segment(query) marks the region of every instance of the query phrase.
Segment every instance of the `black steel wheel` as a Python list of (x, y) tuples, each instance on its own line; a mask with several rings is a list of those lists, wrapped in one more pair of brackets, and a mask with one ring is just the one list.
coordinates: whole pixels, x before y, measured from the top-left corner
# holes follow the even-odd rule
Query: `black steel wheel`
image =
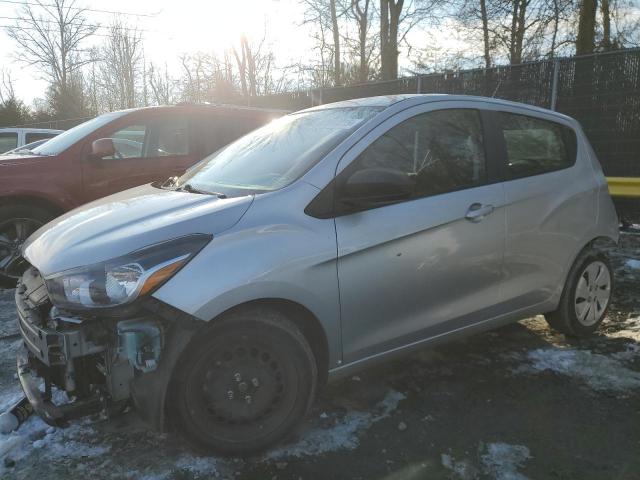
[(52, 217), (49, 213), (39, 208), (24, 206), (5, 206), (0, 208), (0, 285), (6, 287), (13, 287), (26, 268), (21, 255), (21, 247), (25, 240), (34, 232), (48, 221)]
[(190, 345), (179, 362), (170, 389), (169, 414), (178, 430), (195, 443), (207, 449), (228, 454), (246, 454), (266, 449), (291, 433), (306, 414), (314, 398), (317, 379), (317, 368), (310, 346), (295, 324), (278, 312), (267, 309), (256, 309), (231, 315), (216, 322)]

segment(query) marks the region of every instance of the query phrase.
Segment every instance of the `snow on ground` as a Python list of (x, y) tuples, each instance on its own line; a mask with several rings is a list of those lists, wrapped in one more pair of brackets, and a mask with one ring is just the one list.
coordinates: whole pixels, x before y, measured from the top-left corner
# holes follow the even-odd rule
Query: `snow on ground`
[[(604, 354), (595, 352), (591, 349), (570, 347), (565, 345), (556, 345), (530, 350), (522, 354), (508, 354), (513, 359), (519, 360), (523, 363), (512, 370), (517, 374), (535, 374), (546, 371), (551, 371), (578, 379), (594, 390), (622, 393), (640, 389), (640, 372), (633, 368), (634, 362), (640, 359), (640, 316), (632, 316), (625, 321), (616, 323), (614, 331), (607, 331), (600, 344), (610, 339), (623, 339), (628, 341), (618, 346), (621, 350)], [(591, 347), (597, 347), (599, 343), (593, 343)]]
[(375, 423), (388, 417), (397, 407), (400, 401), (406, 398), (405, 394), (391, 389), (380, 403), (376, 405), (374, 412), (350, 411), (342, 418), (323, 414), (322, 419), (330, 419), (331, 427), (315, 427), (305, 433), (301, 439), (292, 444), (279, 447), (269, 452), (265, 458), (276, 459), (290, 457), (299, 457), (307, 455), (317, 455), (342, 449), (355, 449), (359, 444), (359, 432), (365, 430)]
[(547, 370), (579, 379), (595, 390), (604, 391), (627, 392), (633, 389), (640, 388), (640, 373), (626, 367), (621, 360), (586, 350), (557, 347), (549, 347), (532, 350), (526, 353), (525, 358), (528, 363), (515, 369), (516, 373), (537, 373)]
[(485, 452), (480, 456), (482, 463), (484, 473), (497, 480), (523, 480), (528, 478), (518, 472), (518, 469), (522, 467), (526, 460), (532, 458), (527, 447), (519, 445), (512, 445), (504, 443), (491, 443), (486, 445)]
[(518, 471), (523, 467), (525, 462), (531, 458), (530, 452), (527, 447), (519, 445), (513, 445), (505, 443), (489, 443), (487, 444), (480, 444), (478, 448), (478, 457), (480, 461), (479, 467), (476, 467), (470, 459), (457, 460), (450, 454), (441, 454), (441, 464), (448, 470), (452, 472), (454, 478), (461, 480), (470, 480), (478, 478), (480, 474), (484, 474), (489, 478), (496, 480), (525, 480), (528, 478)]

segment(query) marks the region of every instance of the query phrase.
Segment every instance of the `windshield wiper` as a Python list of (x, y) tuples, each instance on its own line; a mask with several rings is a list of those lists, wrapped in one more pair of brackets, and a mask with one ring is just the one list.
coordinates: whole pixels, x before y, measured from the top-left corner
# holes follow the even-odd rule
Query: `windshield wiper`
[(183, 191), (191, 193), (211, 195), (214, 195), (222, 199), (227, 198), (227, 195), (223, 193), (204, 190), (199, 189), (195, 187), (188, 183), (174, 189), (177, 191)]

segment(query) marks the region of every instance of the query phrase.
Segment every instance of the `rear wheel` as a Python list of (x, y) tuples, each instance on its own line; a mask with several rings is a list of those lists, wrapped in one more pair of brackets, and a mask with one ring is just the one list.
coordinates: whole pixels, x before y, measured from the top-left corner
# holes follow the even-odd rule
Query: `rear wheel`
[(593, 333), (598, 327), (604, 318), (610, 303), (613, 287), (613, 276), (611, 266), (607, 257), (602, 253), (593, 249), (588, 249), (581, 254), (574, 264), (568, 276), (566, 285), (557, 310), (545, 315), (550, 326), (560, 332), (571, 336), (584, 337)]
[(25, 264), (21, 256), (21, 247), (25, 240), (34, 232), (53, 217), (49, 212), (41, 208), (29, 206), (1, 206), (0, 211), (0, 286), (7, 287), (13, 287), (25, 269)]
[(246, 454), (266, 449), (292, 432), (308, 411), (314, 398), (317, 380), (317, 368), (310, 346), (295, 324), (278, 312), (267, 309), (256, 309), (230, 315), (213, 325), (187, 348), (176, 369), (170, 392), (171, 417), (177, 429), (196, 444), (207, 449), (228, 454)]

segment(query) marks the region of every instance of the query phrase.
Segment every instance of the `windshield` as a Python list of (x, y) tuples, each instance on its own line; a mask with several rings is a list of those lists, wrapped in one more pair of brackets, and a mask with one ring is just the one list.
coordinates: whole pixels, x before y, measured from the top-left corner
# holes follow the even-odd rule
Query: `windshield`
[(282, 188), (296, 180), (363, 123), (384, 108), (381, 107), (350, 107), (318, 110), (289, 115), (273, 121), (265, 126), (248, 134), (208, 157), (194, 168), (183, 175), (176, 183), (177, 188), (187, 184), (193, 189), (210, 192), (221, 192), (229, 196), (245, 195), (270, 191)]
[(43, 144), (33, 149), (32, 152), (39, 155), (54, 156), (61, 153), (86, 136), (115, 119), (125, 114), (125, 112), (112, 112), (100, 116), (76, 126), (52, 138)]

